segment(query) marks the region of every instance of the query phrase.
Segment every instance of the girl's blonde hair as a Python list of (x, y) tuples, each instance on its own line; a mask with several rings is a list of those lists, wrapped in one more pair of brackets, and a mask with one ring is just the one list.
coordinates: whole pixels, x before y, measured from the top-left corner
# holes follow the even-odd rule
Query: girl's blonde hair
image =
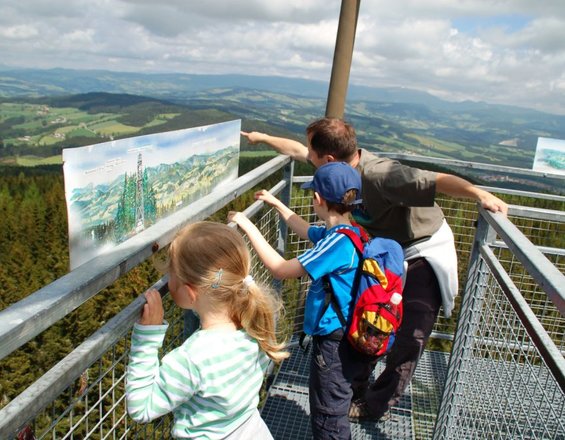
[(288, 353), (284, 351), (285, 345), (277, 342), (275, 317), (282, 309), (280, 301), (265, 287), (249, 281), (251, 261), (249, 251), (242, 236), (238, 232), (224, 224), (212, 222), (197, 222), (182, 229), (171, 244), (169, 250), (169, 269), (181, 282), (194, 288), (201, 294), (209, 295), (212, 306), (220, 309), (227, 308), (230, 318), (238, 327), (243, 329), (258, 342), (262, 350), (275, 362), (279, 362), (288, 357)]

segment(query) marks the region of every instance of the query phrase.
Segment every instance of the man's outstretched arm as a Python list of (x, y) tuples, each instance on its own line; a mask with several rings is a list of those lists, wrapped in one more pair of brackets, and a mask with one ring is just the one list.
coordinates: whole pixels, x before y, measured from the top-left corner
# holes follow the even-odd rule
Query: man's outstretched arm
[(307, 162), (308, 150), (306, 146), (299, 142), (286, 138), (273, 136), (259, 132), (247, 132), (241, 131), (241, 135), (247, 138), (249, 144), (265, 143), (280, 154), (289, 155), (292, 159), (303, 162)]
[(453, 197), (461, 197), (474, 199), (480, 203), (482, 207), (493, 212), (501, 212), (506, 215), (508, 211), (508, 205), (502, 200), (490, 193), (477, 187), (466, 180), (453, 175), (441, 173), (437, 173), (436, 182), (436, 191)]

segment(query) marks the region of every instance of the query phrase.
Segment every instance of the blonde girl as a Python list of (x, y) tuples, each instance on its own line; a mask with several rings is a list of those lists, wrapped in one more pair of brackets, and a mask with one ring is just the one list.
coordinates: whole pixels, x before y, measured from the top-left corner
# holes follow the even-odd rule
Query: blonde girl
[(288, 356), (283, 345), (276, 340), (275, 317), (279, 309), (279, 303), (274, 296), (254, 282), (250, 274), (250, 255), (242, 236), (227, 225), (209, 222), (197, 222), (186, 227), (176, 236), (169, 249), (169, 290), (174, 301), (180, 308), (193, 310), (200, 318), (201, 327), (180, 346), (164, 356), (160, 364), (158, 356), (167, 329), (160, 294), (154, 290), (146, 292), (146, 302), (139, 322), (134, 325), (126, 385), (128, 414), (137, 422), (147, 422), (172, 411), (175, 419), (171, 435), (176, 438), (223, 439), (271, 439), (272, 437), (257, 410), (260, 390), (269, 359), (279, 362)]

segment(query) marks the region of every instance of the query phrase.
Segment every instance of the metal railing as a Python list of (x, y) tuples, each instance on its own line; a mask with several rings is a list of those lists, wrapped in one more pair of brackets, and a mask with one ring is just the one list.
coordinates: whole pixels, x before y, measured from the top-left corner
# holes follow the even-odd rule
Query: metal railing
[[(128, 334), (140, 312), (145, 299), (139, 297), (22, 393), (0, 410), (0, 438), (12, 438), (23, 430), (33, 432), (36, 438), (82, 438), (86, 436), (96, 438), (121, 438), (132, 430), (135, 424), (126, 417), (123, 385), (129, 340)], [(172, 215), (115, 249), (112, 253), (96, 258), (17, 303), (0, 312), (0, 359), (8, 355), (131, 269), (171, 242), (178, 230), (188, 223), (205, 219), (281, 169), (285, 168), (282, 182), (277, 188), (289, 187), (293, 164), (288, 157), (279, 156), (241, 177), (227, 187), (220, 189)], [(184, 325), (173, 325), (169, 332), (172, 344), (185, 336)], [(168, 290), (164, 279), (155, 285), (165, 294)], [(153, 427), (138, 430), (153, 434)], [(166, 317), (170, 321), (177, 322), (174, 317)]]
[[(436, 417), (434, 438), (515, 438), (520, 435), (533, 438), (559, 438), (564, 435), (563, 366), (564, 341), (563, 274), (563, 197), (540, 196), (557, 204), (558, 210), (512, 206), (508, 221), (482, 211), (479, 217), (475, 203), (445, 198), (438, 199), (455, 234), (460, 262), (461, 280), (467, 275), (467, 265), (471, 268), (461, 306), (450, 320), (438, 319), (432, 349), (453, 352), (442, 397), (429, 395), (413, 397), (415, 438), (431, 438)], [(0, 410), (0, 439), (32, 434), (37, 438), (160, 438), (169, 436), (172, 417), (164, 417), (149, 425), (138, 425), (128, 418), (125, 405), (124, 378), (129, 346), (129, 332), (145, 300), (139, 297), (20, 395)], [(284, 168), (282, 179), (272, 188), (300, 215), (315, 222), (310, 195), (290, 184), (307, 178), (293, 178), (290, 159), (280, 156), (240, 178), (228, 188), (204, 198), (167, 219), (157, 227), (145, 231), (125, 246), (76, 270), (0, 313), (0, 357), (5, 357), (142, 261), (168, 244), (183, 225), (206, 218), (273, 174)], [(270, 242), (289, 257), (305, 250), (308, 244), (287, 231), (274, 211), (256, 202), (246, 210)], [(300, 332), (303, 315), (303, 297), (308, 285), (307, 279), (289, 281), (279, 286), (284, 297), (287, 315), (281, 326), (288, 335)], [(167, 307), (167, 319), (170, 323), (164, 351), (177, 345), (189, 334), (190, 321), (174, 307)], [(255, 279), (271, 283), (271, 277), (254, 255), (253, 270)], [(504, 191), (515, 197), (533, 199), (531, 193)], [(155, 285), (164, 295), (167, 290), (165, 277)], [(477, 220), (479, 234), (475, 236)]]
[[(541, 250), (560, 259), (564, 254), (563, 249), (537, 248), (507, 219), (500, 215), (493, 215), (481, 209), (470, 265), (441, 404), (433, 439), (488, 438), (527, 438), (532, 439), (561, 438), (565, 437), (565, 361), (563, 356), (565, 321), (565, 280), (562, 262), (549, 260)], [(546, 212), (545, 217), (565, 224), (565, 212)]]

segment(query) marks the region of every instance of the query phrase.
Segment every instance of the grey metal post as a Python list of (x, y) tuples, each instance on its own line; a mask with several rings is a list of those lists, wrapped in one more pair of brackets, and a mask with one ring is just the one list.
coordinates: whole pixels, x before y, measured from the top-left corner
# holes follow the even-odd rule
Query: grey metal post
[[(283, 179), (286, 183), (286, 185), (280, 194), (280, 199), (286, 206), (290, 206), (292, 191), (292, 182), (294, 170), (294, 161), (292, 161), (286, 165), (283, 170)], [(277, 250), (280, 255), (284, 256), (286, 252), (286, 248), (288, 237), (288, 225), (280, 218), (278, 227)], [(276, 291), (282, 294), (282, 282), (279, 280), (274, 280), (273, 285)]]
[(360, 0), (342, 0), (335, 48), (329, 89), (325, 116), (336, 118), (343, 118), (349, 79), (357, 22), (360, 4)]
[[(283, 179), (286, 183), (286, 185), (280, 194), (280, 199), (286, 206), (290, 206), (291, 201), (292, 187), (292, 182), (294, 170), (294, 160), (284, 167), (283, 172)], [(286, 245), (288, 234), (288, 227), (286, 223), (281, 219), (279, 224), (277, 249), (283, 256), (286, 250)]]
[(198, 316), (191, 310), (183, 310), (183, 340), (185, 340), (193, 334), (200, 326), (200, 322)]
[(471, 253), (467, 279), (463, 295), (452, 349), (448, 365), (445, 383), (432, 438), (435, 440), (452, 438), (451, 432), (456, 424), (456, 413), (458, 406), (459, 394), (458, 387), (461, 382), (459, 377), (465, 370), (464, 366), (472, 353), (473, 337), (479, 321), (486, 290), (486, 279), (487, 275), (486, 264), (480, 256), (480, 248), (486, 244), (494, 242), (496, 234), (494, 230), (482, 215), (479, 215), (477, 227)]

